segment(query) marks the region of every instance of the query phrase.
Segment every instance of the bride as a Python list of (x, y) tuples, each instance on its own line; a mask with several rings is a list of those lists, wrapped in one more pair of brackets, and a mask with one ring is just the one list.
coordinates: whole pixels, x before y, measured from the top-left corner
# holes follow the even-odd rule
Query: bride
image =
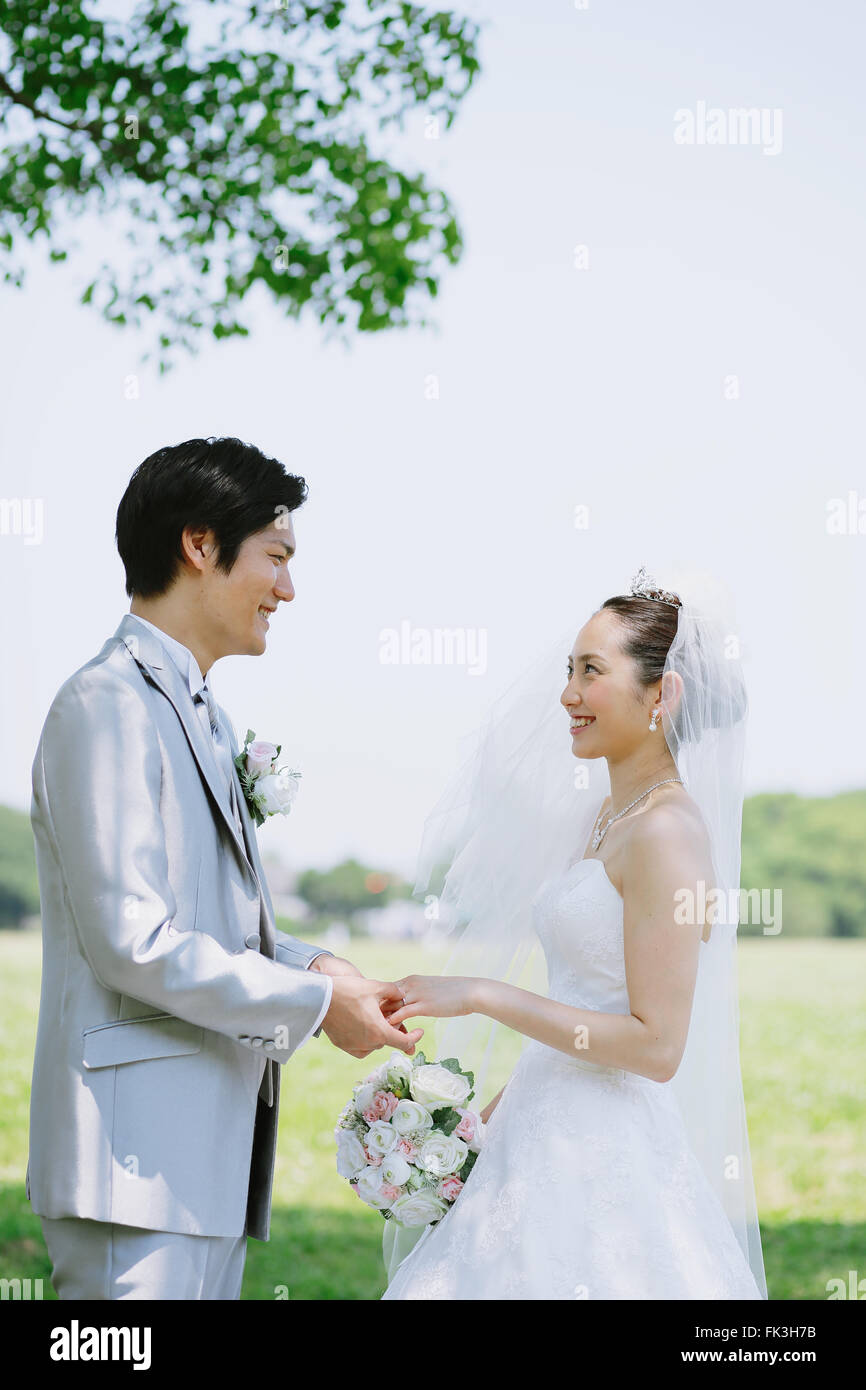
[[(608, 599), (581, 628), (567, 658), (567, 682), (557, 707), (548, 662), (533, 671), (496, 709), (476, 752), (428, 824), (419, 879), (422, 887), (447, 846), (451, 865), (439, 903), (464, 929), (443, 977), (410, 975), (398, 982), (404, 1001), (390, 1022), (429, 1016), (449, 1020), (440, 1041), (468, 1064), (485, 1034), (488, 1058), (497, 1024), (522, 1035), (523, 1051), (508, 1082), (482, 1113), (485, 1142), (460, 1194), (443, 1219), (419, 1233), (386, 1221), (387, 1299), (762, 1299), (766, 1294), (739, 1067), (735, 956), (737, 913), (724, 912), (739, 886), (745, 691), (734, 638), (714, 610), (712, 593), (692, 601), (654, 584), (642, 568), (627, 594)], [(539, 941), (547, 967), (547, 989), (530, 974)], [(576, 766), (562, 751), (569, 733)]]

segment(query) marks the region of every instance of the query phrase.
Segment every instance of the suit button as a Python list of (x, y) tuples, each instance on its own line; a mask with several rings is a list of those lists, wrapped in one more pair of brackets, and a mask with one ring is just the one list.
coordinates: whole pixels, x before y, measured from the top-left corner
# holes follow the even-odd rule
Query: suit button
[(238, 1041), (245, 1043), (250, 1041), (249, 1035), (239, 1035)]
[(260, 1037), (253, 1037), (251, 1040), (252, 1046), (257, 1047), (261, 1047), (263, 1044), (263, 1039)]
[(259, 933), (250, 933), (245, 938), (245, 946), (254, 949), (260, 949), (261, 939)]
[(265, 1050), (271, 1051), (275, 1050), (275, 1044), (274, 1040), (269, 1039), (264, 1041), (264, 1046)]

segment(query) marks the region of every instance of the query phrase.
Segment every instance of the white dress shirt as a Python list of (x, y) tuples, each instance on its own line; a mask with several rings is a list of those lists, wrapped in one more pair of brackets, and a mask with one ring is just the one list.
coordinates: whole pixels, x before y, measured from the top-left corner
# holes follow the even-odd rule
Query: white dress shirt
[(206, 701), (197, 697), (206, 690), (215, 704), (215, 697), (209, 680), (204, 677), (193, 652), (178, 640), (138, 614), (130, 614), (158, 637), (187, 682), (196, 715), (213, 747), (226, 786), (238, 833), (243, 834), (241, 818), (237, 804), (238, 796), (232, 773), (230, 752), (227, 737), (223, 730), (220, 735), (221, 745), (212, 727)]

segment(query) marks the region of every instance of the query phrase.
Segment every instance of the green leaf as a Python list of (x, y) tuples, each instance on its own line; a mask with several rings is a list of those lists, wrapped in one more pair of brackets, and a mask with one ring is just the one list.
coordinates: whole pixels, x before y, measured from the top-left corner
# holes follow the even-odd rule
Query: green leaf
[(454, 1058), (447, 1058), (440, 1061), (438, 1064), (454, 1074), (461, 1075), (468, 1075), (461, 1066), (458, 1059)]
[(477, 1159), (477, 1154), (470, 1150), (459, 1173), (461, 1180), (465, 1182), (472, 1170)]
[(448, 1058), (440, 1061), (439, 1065), (453, 1073), (465, 1077), (469, 1083), (470, 1087), (473, 1087), (475, 1078), (473, 1072), (464, 1070), (456, 1058)]
[(451, 1135), (460, 1122), (461, 1118), (456, 1109), (451, 1108), (445, 1112), (445, 1110), (439, 1111), (434, 1114), (434, 1119), (437, 1126), (447, 1136)]

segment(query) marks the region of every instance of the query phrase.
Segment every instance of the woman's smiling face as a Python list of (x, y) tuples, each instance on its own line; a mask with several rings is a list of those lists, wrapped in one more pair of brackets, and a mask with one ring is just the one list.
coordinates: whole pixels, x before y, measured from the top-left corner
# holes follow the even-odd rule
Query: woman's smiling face
[(635, 664), (620, 648), (621, 622), (615, 614), (602, 610), (592, 617), (579, 632), (567, 661), (568, 683), (560, 699), (569, 715), (573, 754), (583, 758), (610, 757), (617, 760), (625, 756), (646, 738), (651, 713), (659, 692), (652, 686), (642, 694), (636, 683)]

